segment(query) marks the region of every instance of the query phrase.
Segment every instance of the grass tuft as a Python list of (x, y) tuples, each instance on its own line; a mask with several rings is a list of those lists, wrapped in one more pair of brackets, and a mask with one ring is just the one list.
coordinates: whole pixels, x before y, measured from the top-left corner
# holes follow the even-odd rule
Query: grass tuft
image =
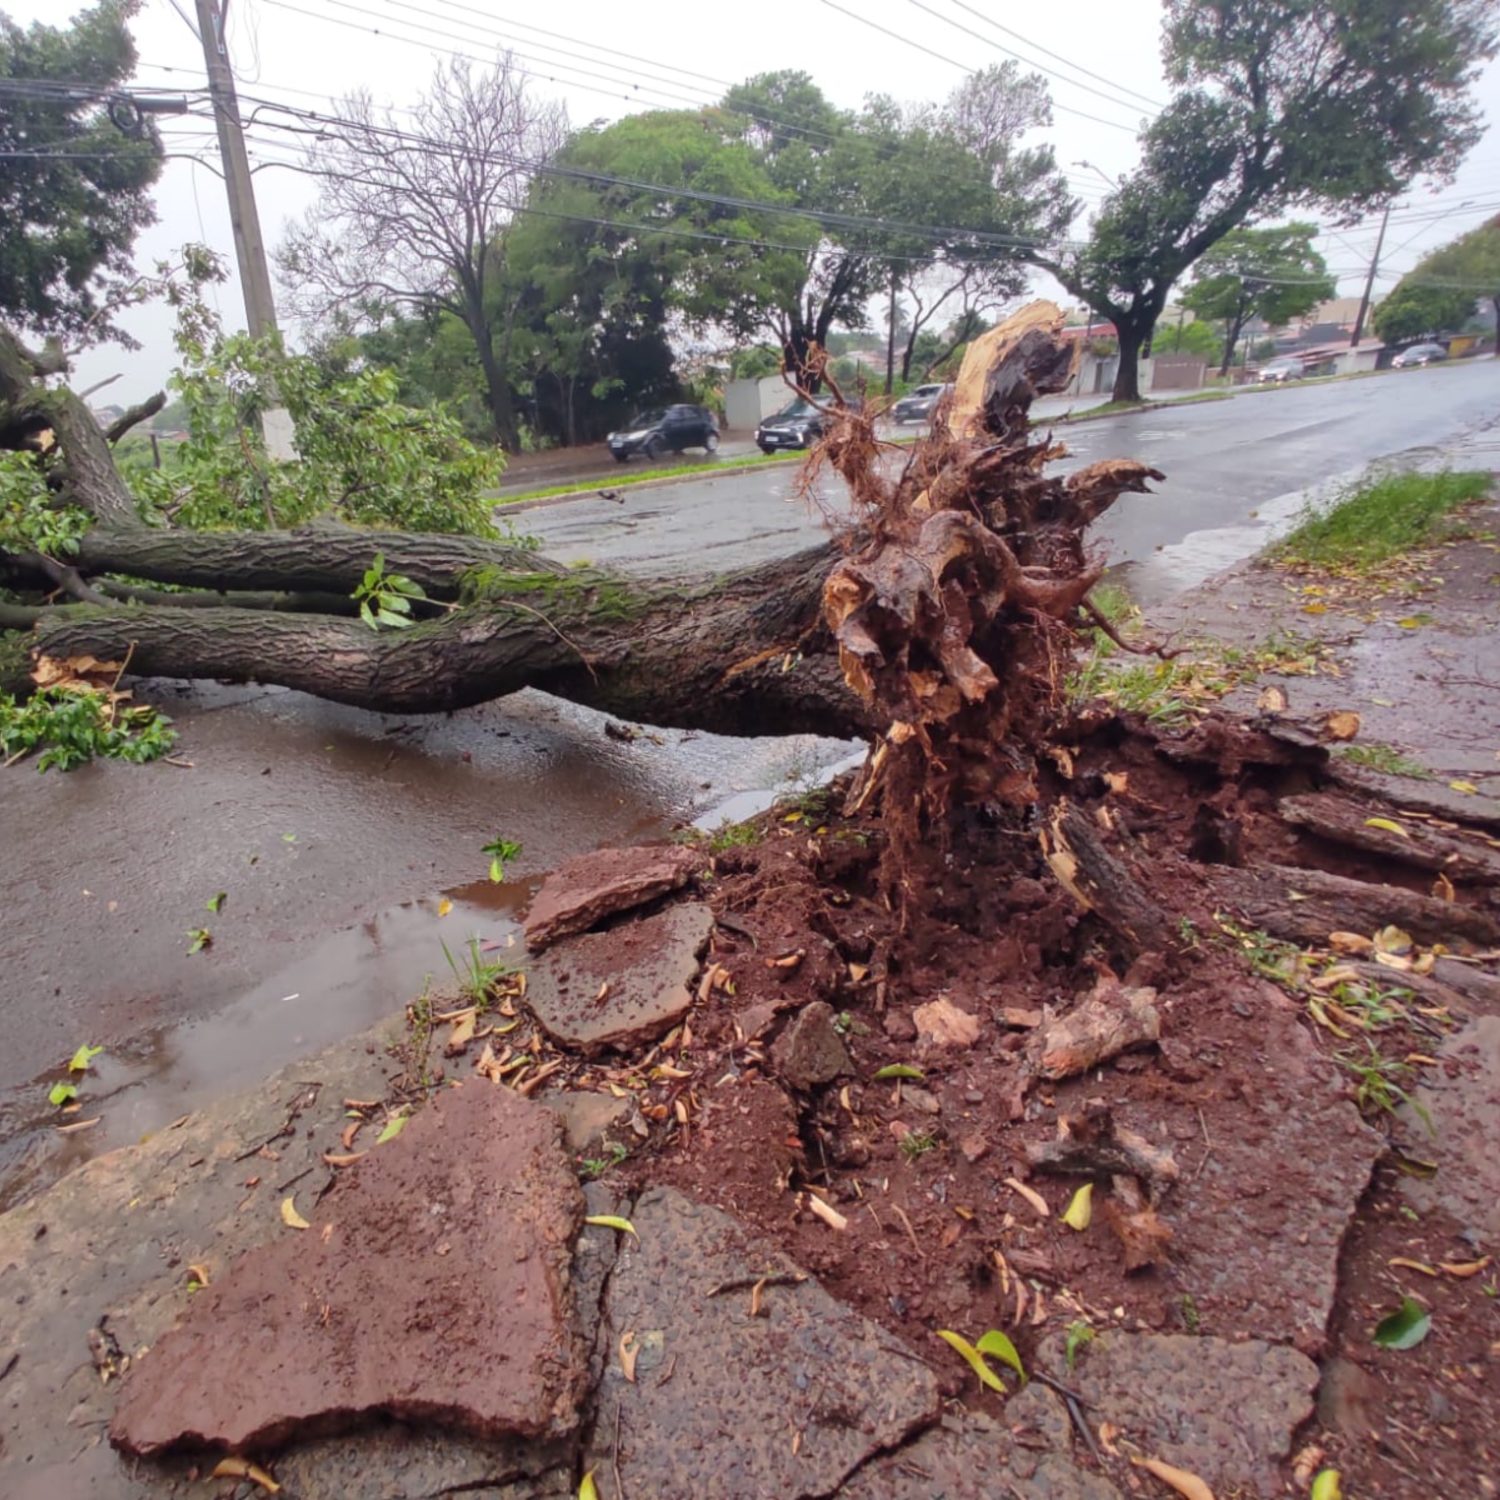
[(1333, 753), (1355, 765), (1384, 774), (1404, 776), (1416, 779), (1432, 779), (1432, 774), (1425, 766), (1388, 745), (1378, 742), (1336, 746)]
[(1403, 553), (1442, 541), (1450, 530), (1448, 519), (1454, 511), (1487, 495), (1493, 479), (1489, 473), (1444, 471), (1440, 473), (1386, 473), (1367, 476), (1324, 503), (1307, 505), (1293, 530), (1268, 550), (1271, 560), (1295, 567), (1366, 572)]

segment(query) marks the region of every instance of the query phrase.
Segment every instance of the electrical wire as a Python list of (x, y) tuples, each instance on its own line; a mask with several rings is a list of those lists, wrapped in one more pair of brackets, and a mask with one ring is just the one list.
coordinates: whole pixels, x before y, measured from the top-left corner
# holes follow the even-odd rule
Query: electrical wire
[[(867, 26), (909, 47), (913, 47), (920, 51), (962, 71), (969, 76), (974, 76), (974, 70), (952, 58), (893, 30), (832, 0), (822, 0), (823, 4), (850, 19)], [(1053, 101), (1053, 108), (1133, 135), (1139, 134), (1136, 127), (1121, 124)]]
[(1118, 107), (1139, 112), (1139, 106), (1117, 97), (1089, 84), (1075, 81), (1031, 61), (987, 38), (967, 25), (934, 9), (923, 0), (908, 0), (913, 6), (943, 23), (1021, 63), (1036, 68), (1059, 82), (1092, 94)]

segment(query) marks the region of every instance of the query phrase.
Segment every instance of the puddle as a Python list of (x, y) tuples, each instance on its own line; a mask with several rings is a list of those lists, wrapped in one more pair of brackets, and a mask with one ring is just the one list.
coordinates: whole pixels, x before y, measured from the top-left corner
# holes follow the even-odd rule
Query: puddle
[[(51, 1071), (0, 1102), (0, 1213), (94, 1156), (143, 1138), (218, 1097), (250, 1087), (289, 1062), (397, 1016), (430, 977), (436, 985), (452, 977), (444, 945), (459, 963), (470, 940), (497, 945), (502, 956), (537, 885), (532, 881), (496, 885), (483, 881), (385, 909), (353, 928), (337, 931), (211, 1016), (148, 1029), (95, 1057), (93, 1071), (77, 1078), (82, 1108), (68, 1120), (100, 1120), (85, 1132), (63, 1136), (54, 1130), (61, 1117), (47, 1101), (48, 1090), (63, 1075)], [(439, 901), (451, 900), (451, 911), (439, 917)]]
[(800, 788), (825, 785), (846, 772), (857, 768), (864, 760), (865, 750), (861, 748), (807, 776), (792, 775), (779, 787), (750, 789), (728, 797), (695, 819), (693, 827), (711, 834), (725, 824), (739, 823), (764, 812), (778, 800)]

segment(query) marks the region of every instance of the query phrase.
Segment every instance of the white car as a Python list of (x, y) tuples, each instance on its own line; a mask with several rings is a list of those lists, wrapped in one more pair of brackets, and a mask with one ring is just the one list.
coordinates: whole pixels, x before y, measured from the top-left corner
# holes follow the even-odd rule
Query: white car
[(1281, 358), (1270, 361), (1259, 369), (1257, 376), (1258, 383), (1282, 383), (1303, 377), (1304, 369), (1302, 360), (1294, 358)]

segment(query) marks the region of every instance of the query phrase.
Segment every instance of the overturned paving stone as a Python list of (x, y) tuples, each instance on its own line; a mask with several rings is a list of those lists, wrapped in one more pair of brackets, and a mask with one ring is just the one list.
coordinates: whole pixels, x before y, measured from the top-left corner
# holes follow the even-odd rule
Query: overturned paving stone
[[(1235, 1343), (1214, 1337), (1104, 1332), (1087, 1344), (1068, 1382), (1088, 1403), (1091, 1420), (1113, 1424), (1144, 1453), (1199, 1475), (1216, 1493), (1269, 1497), (1283, 1494), (1279, 1463), (1289, 1455), (1297, 1428), (1313, 1413), (1320, 1371), (1312, 1361), (1292, 1348), (1256, 1340)], [(1049, 1369), (1065, 1368), (1063, 1338), (1055, 1336), (1045, 1342), (1038, 1360)]]
[(713, 914), (705, 904), (687, 902), (601, 932), (569, 937), (533, 961), (527, 975), (527, 1001), (546, 1032), (561, 1045), (584, 1053), (650, 1041), (664, 1033), (686, 1013), (694, 998), (690, 987), (714, 924)]
[(179, 1446), (262, 1450), (292, 1438), (339, 1431), (372, 1414), (445, 1426), (478, 1438), (558, 1436), (574, 1427), (587, 1382), (586, 1354), (576, 1325), (569, 1275), (570, 1247), (583, 1217), (583, 1198), (560, 1141), (561, 1125), (553, 1112), (504, 1088), (475, 1082), (442, 1095), (397, 1136), (343, 1175), (320, 1206), (306, 1205), (312, 1225), (250, 1251), (195, 1297), (183, 1319), (131, 1367), (111, 1425), (111, 1442), (133, 1455), (152, 1455)]
[[(831, 1494), (860, 1463), (938, 1418), (940, 1394), (933, 1372), (898, 1339), (830, 1296), (812, 1279), (762, 1288), (760, 1317), (748, 1317), (753, 1287), (758, 1278), (799, 1275), (794, 1263), (721, 1212), (668, 1189), (653, 1189), (637, 1201), (630, 1215), (639, 1238), (626, 1238), (609, 1280), (600, 1335), (607, 1362), (596, 1400), (596, 1419), (586, 1459), (603, 1500), (618, 1500), (612, 1475), (617, 1462), (624, 1496), (802, 1496)], [(633, 1383), (625, 1380), (619, 1350), (627, 1334), (636, 1348)]]
[(1438, 1170), (1428, 1179), (1402, 1175), (1399, 1181), (1400, 1193), (1420, 1213), (1440, 1208), (1483, 1243), (1500, 1235), (1500, 1155), (1495, 1146), (1496, 1121), (1500, 1121), (1500, 1016), (1483, 1016), (1445, 1040), (1437, 1056), (1441, 1067), (1428, 1076), (1439, 1080), (1435, 1087), (1424, 1082), (1400, 1113), (1412, 1140), (1422, 1144), (1420, 1154), (1436, 1161)]
[(960, 1418), (945, 1416), (941, 1423), (900, 1448), (865, 1465), (840, 1492), (840, 1500), (990, 1500), (1017, 1495), (1025, 1500), (1121, 1500), (1121, 1493), (1104, 1475), (1080, 1466), (1073, 1458), (1069, 1420), (1059, 1396), (1034, 1383), (1004, 1403), (1004, 1422), (974, 1409)]
[(781, 1078), (793, 1088), (805, 1092), (853, 1071), (853, 1064), (843, 1039), (837, 1031), (835, 1013), (827, 1002), (815, 1001), (803, 1006), (772, 1047), (772, 1061)]
[(567, 935), (587, 931), (610, 916), (626, 912), (683, 887), (702, 861), (694, 851), (683, 846), (661, 845), (595, 851), (570, 861), (547, 877), (530, 907), (524, 926), (527, 944), (535, 953)]

